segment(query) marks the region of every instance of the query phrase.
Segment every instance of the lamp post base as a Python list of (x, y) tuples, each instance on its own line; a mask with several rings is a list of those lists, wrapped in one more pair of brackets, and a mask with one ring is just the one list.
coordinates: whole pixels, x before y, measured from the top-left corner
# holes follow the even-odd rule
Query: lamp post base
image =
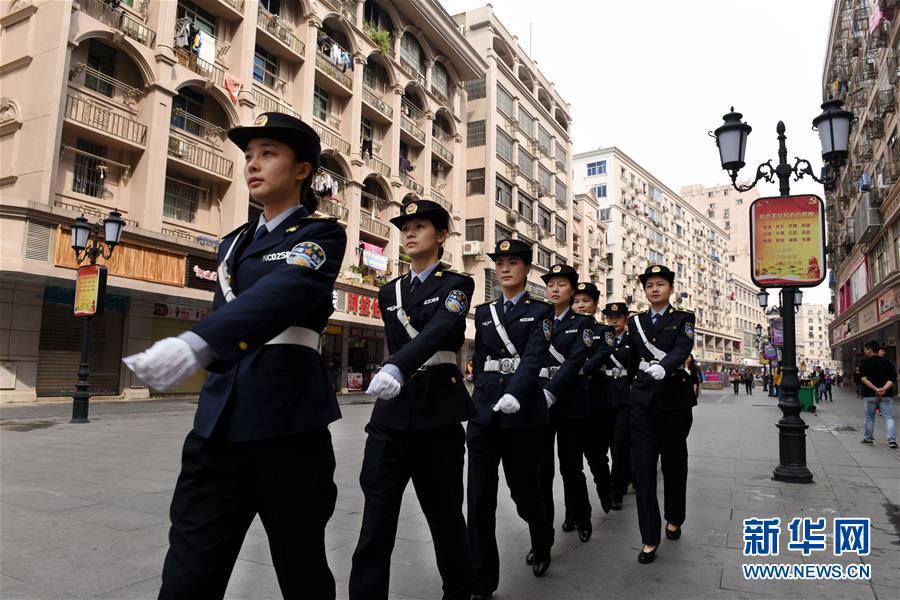
[(773, 472), (773, 480), (784, 482), (792, 483), (813, 484), (813, 474), (804, 466), (789, 466), (779, 465)]

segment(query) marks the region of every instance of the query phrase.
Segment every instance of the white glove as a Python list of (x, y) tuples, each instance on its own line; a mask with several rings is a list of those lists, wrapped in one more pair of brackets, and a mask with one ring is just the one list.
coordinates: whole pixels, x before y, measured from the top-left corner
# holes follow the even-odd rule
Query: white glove
[(171, 390), (181, 381), (195, 373), (200, 369), (200, 365), (190, 345), (182, 339), (171, 337), (155, 342), (150, 348), (143, 352), (123, 358), (123, 362), (144, 382), (153, 388), (163, 392)]
[(555, 404), (556, 400), (556, 396), (547, 390), (545, 389), (543, 390), (547, 404), (548, 409), (549, 408)]
[(666, 374), (665, 370), (660, 364), (655, 364), (648, 367), (645, 371), (648, 374), (654, 379), (658, 381), (664, 379)]
[(377, 373), (372, 379), (365, 394), (370, 394), (382, 399), (389, 400), (397, 396), (401, 389), (401, 384), (394, 377), (382, 370)]
[(502, 411), (505, 414), (510, 414), (518, 412), (520, 409), (520, 405), (517, 399), (512, 394), (504, 394), (493, 407), (494, 412)]

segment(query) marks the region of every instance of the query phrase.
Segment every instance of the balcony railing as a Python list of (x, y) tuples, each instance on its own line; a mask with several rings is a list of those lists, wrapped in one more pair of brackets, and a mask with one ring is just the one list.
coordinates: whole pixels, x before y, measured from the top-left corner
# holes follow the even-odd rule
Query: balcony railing
[(219, 67), (200, 58), (192, 52), (183, 48), (176, 48), (175, 53), (177, 61), (185, 67), (209, 80), (213, 85), (224, 86), (224, 70)]
[(387, 178), (390, 178), (391, 170), (389, 165), (376, 157), (363, 153), (363, 159), (366, 165), (374, 171), (382, 175)]
[(444, 105), (450, 108), (450, 101), (447, 95), (441, 91), (436, 87), (433, 84), (430, 89), (433, 95)]
[(431, 191), (432, 195), (432, 201), (438, 204), (448, 211), (448, 213), (452, 213), (452, 205), (446, 199), (441, 192), (434, 188), (433, 187)]
[(410, 118), (405, 115), (401, 115), (401, 129), (411, 135), (422, 143), (425, 141), (425, 132), (413, 122)]
[(332, 61), (330, 57), (325, 55), (321, 48), (317, 48), (316, 59), (316, 66), (322, 71), (348, 89), (352, 89), (352, 79), (336, 65)]
[(409, 175), (401, 172), (400, 177), (401, 181), (405, 187), (414, 192), (421, 195), (424, 191), (424, 187), (416, 181)]
[(244, 3), (245, 5), (245, 0), (221, 0), (228, 5), (236, 11), (243, 14)]
[(436, 153), (442, 158), (452, 164), (454, 156), (452, 152), (445, 147), (442, 143), (435, 139), (432, 139), (432, 147), (435, 153)]
[(168, 155), (200, 168), (228, 178), (232, 177), (233, 167), (233, 161), (203, 148), (194, 142), (174, 132), (170, 133), (168, 148)]
[(333, 200), (327, 199), (320, 199), (318, 208), (319, 212), (325, 215), (337, 218), (342, 221), (347, 222), (349, 212), (348, 208)]
[(79, 5), (84, 12), (141, 44), (153, 48), (155, 44), (156, 33), (139, 21), (123, 11), (118, 11), (102, 0), (80, 0)]
[(180, 108), (176, 108), (172, 112), (171, 124), (176, 127), (199, 136), (211, 139), (219, 138), (220, 140), (224, 139), (226, 132), (225, 128), (200, 118)]
[(322, 143), (336, 149), (340, 152), (348, 155), (350, 151), (350, 144), (342, 138), (336, 133), (329, 129), (319, 122), (314, 120), (312, 125), (313, 129), (317, 132), (320, 137)]
[(97, 105), (89, 103), (75, 96), (67, 95), (65, 111), (65, 117), (74, 121), (116, 137), (141, 145), (145, 143), (147, 129), (145, 125)]
[(266, 94), (254, 86), (250, 92), (260, 112), (278, 112), (290, 115), (299, 118), (299, 114), (293, 110), (290, 106)]
[[(226, 54), (230, 48), (231, 44), (220, 40), (212, 35), (206, 34), (207, 37), (212, 39), (215, 47), (215, 52), (216, 58), (220, 58)], [(186, 17), (176, 20), (176, 32), (187, 24), (191, 24), (192, 20)]]
[(326, 0), (326, 3), (337, 9), (345, 18), (355, 25), (357, 24), (357, 19), (355, 11), (355, 2), (348, 0)]
[[(120, 92), (125, 103), (131, 105), (143, 94), (143, 90), (120, 81), (89, 66), (82, 62), (76, 62), (70, 70), (69, 80), (73, 81), (79, 78), (82, 85), (99, 93), (112, 97), (111, 92), (113, 88)], [(104, 87), (108, 88), (110, 93), (104, 92)]]
[(364, 84), (363, 89), (363, 100), (380, 112), (389, 119), (392, 119), (393, 113), (393, 109), (389, 106), (378, 96), (376, 92)]
[(426, 80), (425, 76), (402, 56), (401, 55), (399, 62), (401, 68), (409, 77), (414, 79), (418, 81), (422, 86), (426, 86)]
[(300, 56), (304, 56), (305, 48), (304, 42), (297, 37), (293, 32), (291, 28), (282, 23), (280, 17), (271, 14), (261, 6), (258, 6), (257, 26), (266, 31), (282, 43), (295, 54)]
[(377, 235), (383, 238), (389, 238), (390, 230), (388, 226), (365, 214), (361, 213), (360, 216), (360, 227), (367, 232)]

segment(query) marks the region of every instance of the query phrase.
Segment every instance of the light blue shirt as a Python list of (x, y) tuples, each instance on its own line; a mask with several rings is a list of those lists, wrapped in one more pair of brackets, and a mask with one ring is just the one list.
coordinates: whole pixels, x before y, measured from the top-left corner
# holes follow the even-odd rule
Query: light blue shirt
[(504, 299), (503, 304), (507, 301), (511, 301), (515, 307), (518, 303), (523, 297), (526, 294), (527, 290), (523, 290), (514, 296), (515, 297), (510, 298), (503, 294)]
[(669, 309), (671, 304), (667, 304), (661, 311), (657, 311), (651, 307), (650, 309), (650, 313), (651, 321), (652, 323), (654, 315), (659, 315), (660, 319)]
[(291, 215), (302, 207), (298, 204), (287, 209), (278, 215), (274, 217), (271, 221), (267, 221), (264, 213), (260, 213), (257, 225), (254, 231), (254, 234), (261, 226), (266, 226), (270, 234), (275, 229)]
[(555, 318), (555, 323), (557, 323), (564, 319), (569, 312), (571, 308), (567, 307), (564, 312), (561, 315), (553, 317)]

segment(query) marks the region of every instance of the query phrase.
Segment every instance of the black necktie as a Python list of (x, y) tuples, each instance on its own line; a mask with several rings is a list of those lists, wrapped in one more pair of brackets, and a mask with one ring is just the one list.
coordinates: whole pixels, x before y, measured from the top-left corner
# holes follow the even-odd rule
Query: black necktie
[(269, 233), (268, 227), (266, 225), (262, 225), (256, 229), (253, 239), (253, 242), (255, 242)]
[(414, 292), (417, 288), (421, 282), (419, 278), (415, 276), (411, 278), (410, 285), (410, 294), (414, 293)]
[(504, 305), (504, 314), (508, 313), (512, 310), (515, 305), (511, 300), (507, 300)]
[(656, 325), (660, 317), (661, 316), (657, 313), (656, 313), (652, 315), (651, 320), (654, 329)]

